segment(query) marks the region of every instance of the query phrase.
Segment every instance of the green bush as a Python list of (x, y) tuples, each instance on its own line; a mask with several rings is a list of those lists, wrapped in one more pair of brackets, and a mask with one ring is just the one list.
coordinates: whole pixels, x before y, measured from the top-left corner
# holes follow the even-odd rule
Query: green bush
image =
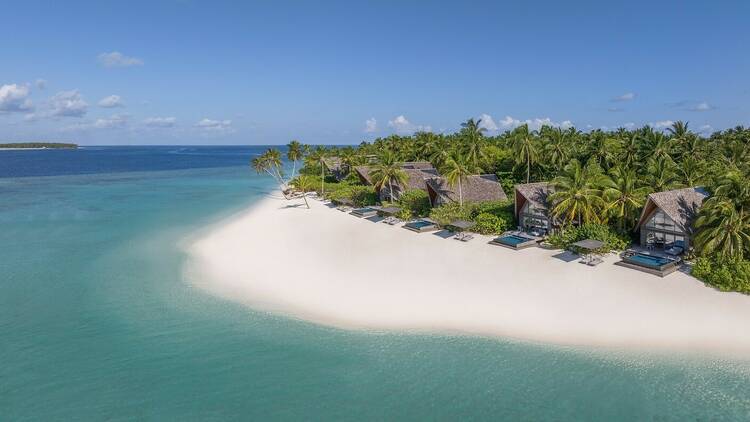
[(422, 190), (407, 190), (398, 198), (398, 205), (403, 209), (409, 211), (412, 216), (417, 216), (422, 217), (427, 216), (430, 212), (430, 202), (428, 194)]
[(484, 202), (472, 205), (472, 217), (474, 218), (480, 214), (491, 214), (500, 218), (509, 224), (513, 224), (514, 220), (514, 215), (513, 202), (509, 200), (503, 201), (492, 201)]
[(487, 213), (479, 213), (474, 219), (475, 225), (471, 230), (478, 233), (488, 235), (495, 234), (499, 234), (507, 230), (508, 224), (506, 220), (493, 214)]
[(461, 207), (458, 203), (452, 202), (432, 209), (430, 213), (430, 218), (442, 225), (446, 225), (456, 220), (463, 220), (472, 221), (471, 217), (472, 207), (468, 206)]
[(710, 285), (722, 291), (734, 291), (746, 294), (750, 294), (750, 261), (735, 257), (701, 257), (696, 262), (692, 269), (692, 275)]
[(336, 203), (346, 202), (347, 199), (352, 202), (354, 206), (359, 207), (373, 205), (377, 202), (378, 197), (373, 186), (353, 185), (346, 183), (326, 183), (326, 197)]
[(549, 236), (547, 240), (552, 246), (561, 249), (567, 249), (573, 243), (586, 239), (592, 239), (599, 240), (605, 243), (607, 250), (624, 250), (630, 243), (630, 239), (626, 236), (619, 234), (612, 230), (608, 225), (596, 224), (591, 223), (576, 227), (570, 227), (562, 230)]

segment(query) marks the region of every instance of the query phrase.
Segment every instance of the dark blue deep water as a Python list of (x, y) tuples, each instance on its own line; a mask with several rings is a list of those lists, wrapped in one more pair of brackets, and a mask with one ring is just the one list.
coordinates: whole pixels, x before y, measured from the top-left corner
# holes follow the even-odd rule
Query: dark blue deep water
[[(701, 421), (750, 420), (750, 369), (747, 362), (564, 348), (483, 338), (354, 332), (328, 328), (257, 311), (214, 297), (183, 281), (183, 239), (262, 198), (275, 187), (269, 177), (256, 176), (246, 164), (264, 147), (91, 147), (78, 150), (0, 151), (0, 421), (48, 421), (399, 420)], [(293, 256), (279, 257), (280, 269), (295, 262)], [(376, 264), (362, 271), (378, 271)]]

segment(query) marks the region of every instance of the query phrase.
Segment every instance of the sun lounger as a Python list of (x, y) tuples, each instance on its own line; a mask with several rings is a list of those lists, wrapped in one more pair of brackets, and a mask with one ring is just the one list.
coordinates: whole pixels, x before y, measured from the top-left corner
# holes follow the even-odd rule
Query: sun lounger
[(463, 240), (463, 238), (465, 235), (466, 234), (460, 232), (456, 234), (452, 237), (456, 240)]
[(592, 259), (592, 258), (588, 256), (584, 256), (580, 259), (579, 263), (583, 264), (587, 264), (587, 266)]
[(458, 239), (464, 242), (467, 242), (473, 239), (475, 237), (472, 235), (473, 234), (467, 233), (460, 239)]

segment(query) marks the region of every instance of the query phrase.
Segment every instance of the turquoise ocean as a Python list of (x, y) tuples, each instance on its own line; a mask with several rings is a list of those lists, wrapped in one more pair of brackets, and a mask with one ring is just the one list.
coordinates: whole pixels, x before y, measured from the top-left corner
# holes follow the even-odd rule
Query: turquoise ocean
[(186, 238), (262, 199), (274, 187), (271, 178), (254, 175), (246, 164), (262, 147), (89, 147), (74, 151), (0, 151), (0, 421), (86, 421), (155, 420), (159, 421), (272, 420), (492, 420), (619, 421), (750, 420), (750, 359), (733, 361), (704, 356), (682, 356), (572, 348), (487, 338), (345, 331), (260, 312), (207, 294), (183, 281), (182, 271), (186, 258), (179, 245)]

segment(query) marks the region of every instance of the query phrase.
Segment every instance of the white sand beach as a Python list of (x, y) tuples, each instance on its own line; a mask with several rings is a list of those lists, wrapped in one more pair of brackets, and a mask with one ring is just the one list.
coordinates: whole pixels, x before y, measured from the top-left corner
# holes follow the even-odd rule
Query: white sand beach
[(562, 252), (533, 248), (517, 251), (487, 244), (489, 237), (478, 237), (466, 244), (434, 233), (415, 233), (402, 228), (355, 217), (309, 199), (312, 209), (306, 209), (301, 199), (290, 201), (269, 197), (245, 212), (204, 232), (187, 246), (189, 258), (185, 273), (191, 283), (228, 299), (261, 309), (328, 325), (350, 329), (416, 331), (479, 334), (555, 344), (695, 352), (725, 352), (750, 358), (750, 296), (716, 291), (680, 271), (663, 278), (613, 265), (618, 259), (614, 254), (595, 268), (555, 257)]

